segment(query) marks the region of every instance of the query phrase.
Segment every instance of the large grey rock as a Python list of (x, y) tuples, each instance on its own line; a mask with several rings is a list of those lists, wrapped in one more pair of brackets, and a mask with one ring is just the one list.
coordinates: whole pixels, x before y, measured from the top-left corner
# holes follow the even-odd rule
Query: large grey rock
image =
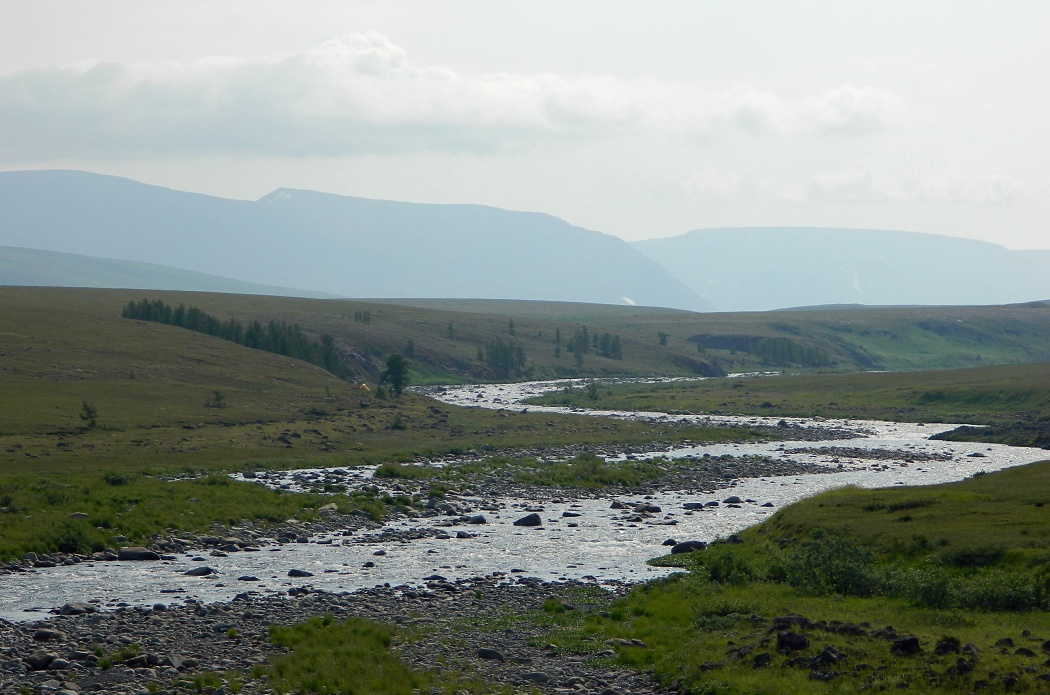
[(79, 615), (87, 613), (94, 613), (98, 610), (96, 606), (90, 603), (74, 602), (64, 604), (59, 610), (60, 615)]
[(671, 552), (673, 554), (678, 554), (698, 551), (705, 549), (707, 545), (705, 542), (696, 540), (691, 540), (678, 543), (672, 547)]
[(161, 560), (160, 555), (144, 547), (123, 547), (118, 550), (118, 560), (125, 561), (142, 561)]
[(42, 642), (47, 641), (62, 641), (66, 639), (66, 634), (59, 630), (48, 628), (42, 628), (35, 631), (33, 635), (34, 641)]
[(542, 525), (542, 520), (538, 513), (532, 513), (513, 522), (513, 525), (524, 527), (533, 527)]
[(27, 656), (24, 660), (27, 666), (32, 670), (39, 671), (47, 669), (50, 664), (57, 658), (56, 654), (43, 651), (36, 651)]

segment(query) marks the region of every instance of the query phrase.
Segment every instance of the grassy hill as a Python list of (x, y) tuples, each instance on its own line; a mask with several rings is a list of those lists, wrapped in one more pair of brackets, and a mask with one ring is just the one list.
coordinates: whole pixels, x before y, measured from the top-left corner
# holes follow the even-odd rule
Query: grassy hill
[(1050, 461), (943, 485), (875, 490), (846, 489), (828, 492), (786, 507), (763, 524), (700, 552), (668, 556), (655, 562), (690, 570), (635, 589), (629, 597), (596, 614), (560, 617), (551, 641), (573, 651), (592, 653), (614, 644), (614, 666), (651, 670), (662, 683), (693, 693), (792, 693), (903, 690), (949, 693), (981, 691), (1044, 692), (1050, 669), (1045, 660), (1050, 623), (1047, 618), (1047, 560), (1050, 547), (1044, 504), (1050, 494)]
[[(309, 518), (334, 498), (275, 492), (210, 473), (278, 467), (349, 466), (473, 452), (696, 439), (712, 435), (702, 430), (589, 418), (450, 407), (411, 393), (389, 399), (365, 390), (310, 364), (173, 326), (121, 318), (121, 308), (135, 296), (127, 291), (5, 287), (0, 293), (0, 541), (0, 559), (19, 557), (23, 552), (96, 551), (119, 534), (139, 543), (167, 527), (202, 532), (214, 523), (233, 524), (242, 518), (270, 522), (297, 515)], [(437, 354), (444, 364), (456, 365), (456, 359), (429, 346), (423, 329), (446, 330), (450, 315), (378, 305), (371, 306), (371, 324), (353, 321), (356, 304), (252, 296), (158, 293), (171, 303), (186, 301), (221, 316), (300, 323), (308, 331), (331, 331), (373, 371), (386, 352), (414, 335), (420, 352)], [(392, 505), (416, 504), (419, 500), (360, 496), (335, 499), (343, 512), (358, 509), (380, 517)], [(506, 330), (505, 320), (492, 318), (462, 326), (465, 334), (483, 336)], [(476, 346), (463, 347), (466, 362)]]
[(918, 422), (965, 422), (979, 424), (1004, 424), (1024, 418), (1034, 420), (1050, 418), (1050, 362), (1025, 365), (1007, 365), (966, 369), (910, 372), (768, 376), (740, 379), (602, 387), (593, 398), (583, 390), (549, 395), (535, 400), (542, 403), (574, 405), (595, 408), (782, 416), (896, 420)]
[[(420, 308), (509, 317), (519, 320), (573, 322), (624, 333), (650, 349), (663, 333), (667, 344), (660, 346), (671, 363), (675, 354), (707, 360), (728, 372), (772, 369), (838, 371), (944, 369), (999, 364), (1014, 364), (1050, 361), (1050, 301), (1003, 306), (869, 307), (829, 307), (768, 312), (700, 313), (658, 308), (609, 306), (568, 303), (414, 299), (391, 301)], [(825, 358), (809, 365), (805, 359), (807, 353)]]

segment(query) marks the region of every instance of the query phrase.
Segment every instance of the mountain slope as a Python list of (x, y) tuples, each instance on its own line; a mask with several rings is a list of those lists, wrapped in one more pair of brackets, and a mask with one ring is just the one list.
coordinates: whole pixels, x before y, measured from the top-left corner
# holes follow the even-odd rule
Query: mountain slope
[(720, 310), (735, 311), (836, 304), (897, 305), (952, 305), (1013, 303), (1050, 298), (1050, 254), (1034, 251), (1010, 251), (997, 245), (979, 241), (899, 231), (821, 228), (769, 228), (700, 229), (679, 236), (635, 242), (634, 247), (664, 266)]
[(430, 205), (360, 199), (282, 188), (257, 201), (237, 201), (155, 187), (120, 178), (73, 171), (0, 172), (0, 244), (167, 265), (244, 281), (301, 288), (351, 297), (482, 297), (671, 306), (687, 309), (709, 308), (684, 283), (616, 237), (578, 228), (551, 216), (470, 205)]
[(16, 247), (0, 246), (0, 284), (20, 286), (82, 287), (101, 288), (131, 288), (153, 290), (173, 290), (319, 298), (329, 296), (323, 293), (253, 283), (160, 265), (91, 257), (75, 254)]

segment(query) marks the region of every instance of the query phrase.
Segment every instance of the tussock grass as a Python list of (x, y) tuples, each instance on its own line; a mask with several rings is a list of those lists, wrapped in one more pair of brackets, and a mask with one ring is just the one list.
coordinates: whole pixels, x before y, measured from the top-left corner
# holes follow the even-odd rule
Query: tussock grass
[[(209, 474), (274, 468), (343, 467), (523, 447), (682, 441), (724, 436), (707, 430), (567, 416), (450, 407), (415, 394), (383, 399), (312, 365), (171, 326), (120, 318), (120, 310), (134, 296), (125, 291), (0, 287), (0, 511), (0, 558), (18, 557), (26, 551), (49, 552), (64, 548), (82, 552), (111, 544), (115, 535), (138, 541), (170, 529), (197, 531), (247, 518), (264, 523), (310, 514), (322, 498), (381, 517), (388, 506), (383, 499), (278, 495), (251, 484), (208, 485)], [(366, 363), (386, 357), (382, 350), (427, 327), (447, 332), (447, 315), (439, 320), (424, 310), (374, 306), (370, 325), (352, 321), (355, 303), (184, 293), (159, 293), (169, 304), (190, 303), (223, 318), (299, 323), (309, 333), (329, 332), (351, 342)], [(505, 330), (507, 322), (471, 317), (481, 330)], [(470, 325), (462, 322), (456, 340), (468, 340)], [(431, 364), (429, 374), (450, 374)], [(69, 519), (73, 513), (88, 513), (87, 519)], [(417, 352), (424, 352), (426, 342), (419, 336)], [(524, 334), (529, 325), (521, 321), (517, 332)]]
[(394, 651), (398, 642), (414, 638), (409, 633), (365, 619), (351, 618), (345, 621), (337, 621), (327, 615), (290, 626), (270, 626), (269, 633), (271, 642), (286, 652), (270, 661), (268, 668), (258, 670), (269, 678), (269, 686), (278, 693), (315, 693), (319, 695), (409, 695), (422, 692), (450, 695), (459, 692), (482, 693), (507, 693), (509, 689), (500, 685), (483, 683), (471, 673), (457, 667), (422, 671), (411, 667), (399, 659)]
[(602, 390), (596, 400), (580, 392), (552, 394), (534, 400), (539, 403), (554, 403), (606, 409), (670, 410), (702, 413), (721, 412), (751, 415), (880, 419), (919, 422), (1001, 423), (1023, 418), (1031, 419), (1050, 418), (1050, 363), (936, 371), (879, 373), (772, 376), (698, 382), (613, 386)]
[[(1050, 537), (1043, 500), (1050, 494), (1050, 461), (929, 488), (831, 491), (785, 508), (763, 524), (740, 534), (743, 543), (717, 543), (705, 551), (662, 558), (653, 564), (680, 567), (687, 571), (642, 585), (604, 611), (552, 628), (550, 639), (574, 645), (585, 654), (610, 640), (640, 640), (645, 646), (615, 643), (614, 666), (651, 670), (662, 683), (702, 693), (808, 693), (907, 688), (921, 692), (966, 693), (984, 686), (1016, 692), (1043, 692), (1050, 669), (1043, 645), (1050, 637)], [(806, 635), (810, 646), (792, 653), (777, 652), (777, 632), (786, 630)], [(909, 657), (890, 653), (894, 639), (917, 636), (922, 651)], [(847, 656), (837, 663), (810, 663), (829, 645)], [(835, 673), (827, 683), (812, 681), (812, 673)], [(913, 518), (905, 524), (896, 520), (905, 509)]]

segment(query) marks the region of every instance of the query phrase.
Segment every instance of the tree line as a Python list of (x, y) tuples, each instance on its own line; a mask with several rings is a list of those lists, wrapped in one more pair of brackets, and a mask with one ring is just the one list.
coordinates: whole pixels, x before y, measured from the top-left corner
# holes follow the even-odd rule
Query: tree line
[(257, 320), (245, 324), (233, 318), (224, 321), (196, 307), (179, 304), (176, 308), (160, 300), (144, 299), (138, 302), (132, 301), (122, 310), (122, 317), (171, 325), (216, 337), (251, 348), (299, 359), (321, 367), (334, 375), (344, 379), (352, 379), (354, 375), (339, 359), (334, 339), (326, 334), (317, 339), (308, 338), (297, 325), (272, 320), (265, 324)]

